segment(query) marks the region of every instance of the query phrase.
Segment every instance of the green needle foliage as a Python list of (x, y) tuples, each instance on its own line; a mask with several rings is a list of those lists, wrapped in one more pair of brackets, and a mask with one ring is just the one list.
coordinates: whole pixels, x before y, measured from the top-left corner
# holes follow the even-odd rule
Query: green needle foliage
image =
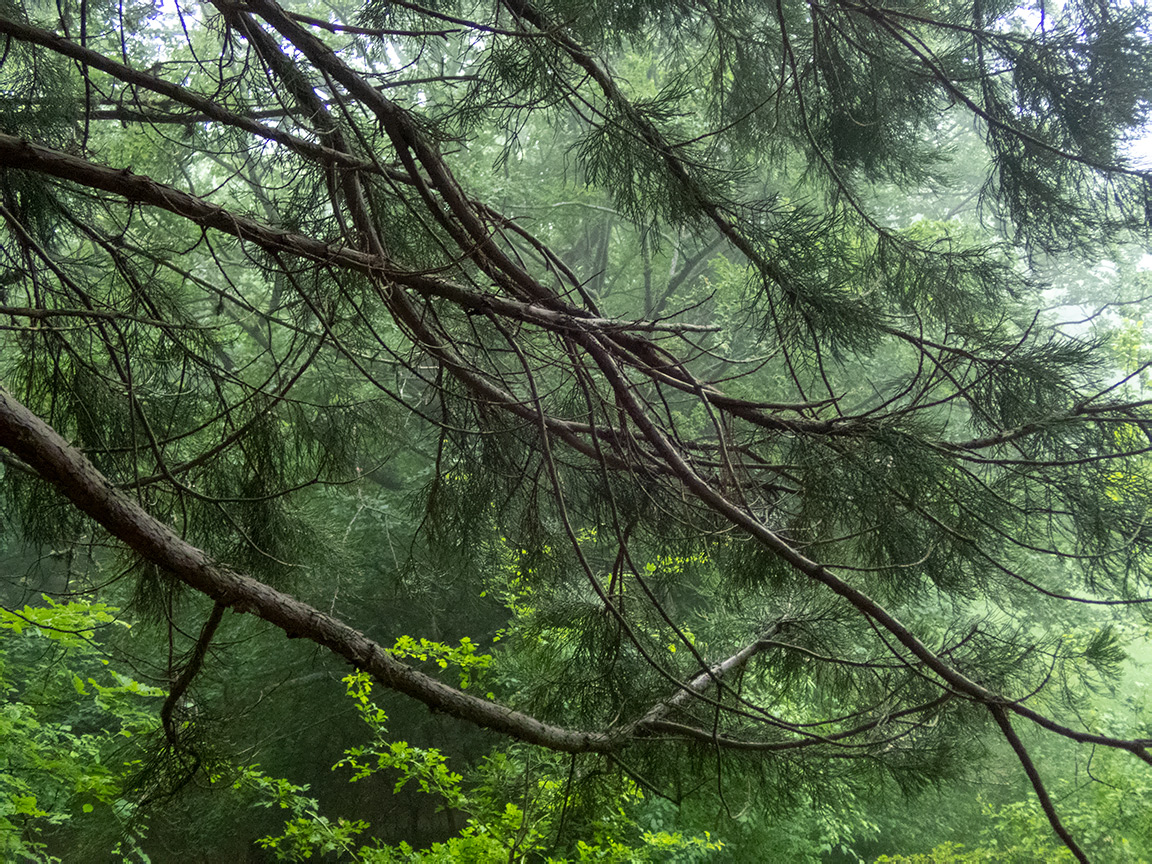
[[(46, 595), (117, 605), (137, 636), (110, 635), (104, 648), (166, 694), (136, 779), (133, 806), (152, 813), (159, 850), (234, 834), (204, 854), (236, 858), (254, 839), (280, 854), (341, 854), (487, 843), (505, 860), (668, 860), (708, 852), (749, 860), (857, 857), (878, 833), (884, 796), (953, 788), (988, 751), (1013, 759), (1047, 844), (1082, 862), (1113, 847), (1050, 787), (1088, 752), (1105, 752), (1118, 786), (1145, 789), (1152, 733), (1098, 708), (1140, 652), (1151, 598), (1152, 425), (1142, 333), (1152, 173), (1131, 157), (1152, 106), (1152, 18), (1136, 3), (854, 2), (581, 2), (144, 2), (0, 0), (0, 464), (6, 606)], [(371, 752), (348, 748), (358, 716), (333, 694), (333, 657), (353, 665), (361, 696), (374, 681), (395, 735)], [(225, 790), (236, 777), (294, 814), (287, 834), (257, 817), (240, 827)], [(432, 807), (405, 786), (389, 797), (362, 793), (385, 768), (436, 787)], [(326, 769), (353, 759), (364, 782), (349, 789)], [(1008, 820), (1020, 798), (991, 805), (986, 818)], [(529, 790), (485, 786), (498, 773)]]

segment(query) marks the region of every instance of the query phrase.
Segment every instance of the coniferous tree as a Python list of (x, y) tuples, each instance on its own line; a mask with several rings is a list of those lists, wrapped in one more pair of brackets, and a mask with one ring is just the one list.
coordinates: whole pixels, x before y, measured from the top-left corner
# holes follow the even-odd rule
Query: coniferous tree
[[(193, 746), (173, 716), (235, 611), (330, 649), (386, 686), (466, 723), (617, 769), (666, 792), (687, 760), (738, 760), (779, 794), (877, 770), (912, 788), (948, 770), (984, 727), (1003, 736), (1017, 755), (1056, 834), (1083, 861), (1016, 729), (1025, 724), (1089, 747), (1116, 748), (1152, 765), (1148, 730), (1115, 728), (1077, 713), (1084, 692), (1121, 657), (1113, 631), (1078, 632), (1086, 607), (1138, 621), (1150, 597), (1147, 457), (1152, 419), (1136, 368), (1120, 375), (1097, 343), (1049, 326), (1033, 263), (1093, 259), (1147, 231), (1152, 175), (1126, 158), (1152, 97), (1148, 14), (1132, 4), (855, 3), (371, 3), (349, 8), (258, 0), (153, 6), (89, 2), (44, 5), (0, 2), (0, 255), (0, 441), (9, 518), (28, 543), (96, 550), (116, 543), (137, 602), (198, 636), (185, 658), (171, 655), (164, 730), (174, 753)], [(423, 672), (382, 647), (414, 627), (445, 624), (455, 637), (507, 627), (503, 685), (489, 698)], [(361, 516), (346, 490), (368, 488), (417, 515), (396, 539), (382, 517), (374, 549), (397, 587), (338, 602), (341, 574), (326, 566)], [(456, 595), (454, 616), (420, 616), (411, 598)], [(177, 615), (188, 588), (213, 601), (200, 626)], [(892, 200), (930, 200), (936, 219)]]

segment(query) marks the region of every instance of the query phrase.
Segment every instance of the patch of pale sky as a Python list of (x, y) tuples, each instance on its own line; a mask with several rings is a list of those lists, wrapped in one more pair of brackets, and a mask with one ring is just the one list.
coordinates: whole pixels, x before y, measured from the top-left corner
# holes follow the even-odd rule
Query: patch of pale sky
[(1152, 170), (1152, 122), (1145, 126), (1143, 134), (1134, 140), (1125, 148), (1124, 153), (1134, 167), (1141, 170)]

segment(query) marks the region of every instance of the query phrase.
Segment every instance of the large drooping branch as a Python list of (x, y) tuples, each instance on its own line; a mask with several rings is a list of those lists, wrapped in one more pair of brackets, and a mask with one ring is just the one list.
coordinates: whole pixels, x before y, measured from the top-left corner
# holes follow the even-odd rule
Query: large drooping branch
[[(843, 732), (790, 743), (745, 742), (664, 720), (666, 713), (743, 664), (765, 647), (761, 636), (733, 656), (691, 679), (667, 702), (650, 710), (641, 720), (617, 732), (588, 732), (563, 729), (449, 686), (405, 665), (359, 631), (265, 584), (219, 565), (119, 491), (78, 451), (0, 387), (0, 444), (59, 490), (74, 505), (139, 554), (223, 606), (257, 615), (293, 637), (309, 638), (371, 674), (384, 685), (450, 715), (547, 748), (565, 752), (611, 752), (625, 746), (632, 737), (674, 733), (740, 749), (780, 749), (843, 740)], [(872, 600), (826, 578), (827, 583), (880, 623), (958, 691), (999, 710), (1009, 710), (1075, 740), (1129, 750), (1150, 763), (1147, 740), (1122, 740), (1069, 730), (1018, 703), (1003, 699), (953, 671)], [(849, 731), (858, 736), (876, 727), (873, 721)], [(937, 702), (902, 712), (930, 710)]]
[(248, 576), (239, 574), (216, 562), (114, 487), (78, 450), (0, 386), (0, 445), (11, 452), (64, 495), (70, 502), (139, 555), (225, 607), (254, 614), (280, 629), (291, 638), (308, 638), (369, 673), (387, 687), (410, 696), (448, 714), (543, 747), (566, 752), (608, 752), (624, 744), (612, 733), (573, 731), (540, 722), (534, 718), (447, 685), (400, 662), (386, 650), (354, 628), (298, 600)]
[[(621, 359), (603, 335), (576, 331), (570, 336), (592, 357), (613, 390), (619, 405), (678, 479), (700, 500), (748, 533), (800, 572), (830, 588), (863, 614), (879, 623), (951, 686), (987, 704), (1014, 704), (981, 686), (935, 655), (906, 627), (871, 598), (834, 576), (828, 569), (806, 558), (748, 511), (727, 500), (723, 494), (703, 478), (650, 417), (621, 369)], [(528, 298), (550, 301), (548, 292), (493, 245), (480, 220), (436, 152), (421, 137), (408, 115), (374, 90), (368, 89), (354, 72), (342, 63), (326, 45), (286, 20), (281, 9), (271, 0), (257, 0), (256, 9), (317, 66), (325, 69), (374, 109), (399, 152), (410, 147), (419, 157), (425, 171), (462, 223), (464, 231), (477, 245), (472, 259), (501, 283), (525, 287)], [(496, 257), (498, 272), (492, 272), (492, 266), (485, 267), (485, 256)], [(373, 237), (374, 229), (361, 220), (361, 230)], [(537, 418), (545, 419), (535, 397)], [(700, 396), (706, 403), (710, 399), (700, 386)], [(703, 674), (719, 682), (707, 669)]]

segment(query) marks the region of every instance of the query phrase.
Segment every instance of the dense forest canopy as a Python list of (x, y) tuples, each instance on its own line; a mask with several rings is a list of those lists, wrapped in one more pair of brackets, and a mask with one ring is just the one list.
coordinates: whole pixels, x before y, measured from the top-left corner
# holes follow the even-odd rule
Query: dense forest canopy
[[(8, 718), (44, 754), (52, 722), (91, 765), (112, 758), (86, 734), (142, 740), (132, 771), (48, 793), (9, 756), (3, 826), (9, 854), (68, 856), (67, 808), (132, 822), (238, 777), (296, 814), (295, 828), (264, 843), (284, 858), (310, 851), (384, 862), (440, 840), (425, 860), (690, 860), (710, 854), (759, 861), (802, 812), (833, 814), (778, 860), (848, 854), (853, 796), (881, 788), (913, 797), (964, 773), (982, 753), (1012, 757), (1044, 827), (1039, 853), (1091, 860), (1120, 841), (1062, 809), (1045, 765), (1088, 765), (1081, 784), (1150, 790), (1152, 736), (1147, 719), (1096, 702), (1146, 636), (1152, 589), (1152, 416), (1140, 330), (1152, 172), (1130, 159), (1152, 100), (1151, 18), (1141, 4), (776, 0), (407, 2), (0, 0), (0, 464), (3, 499), (4, 686), (19, 701), (72, 680), (40, 669), (28, 627), (81, 665), (112, 662), (118, 683), (98, 685), (100, 715), (64, 727), (68, 699)], [(298, 767), (325, 727), (339, 740), (353, 712), (378, 742), (341, 758), (362, 777), (393, 770), (438, 797), (397, 834), (323, 816), (299, 786), (259, 773), (255, 762)], [(430, 749), (385, 746), (384, 712), (374, 700)], [(168, 860), (137, 831), (117, 854)], [(445, 768), (440, 748), (479, 766), (467, 782)], [(723, 845), (704, 832), (721, 823), (758, 841)], [(202, 813), (188, 821), (212, 861), (212, 830)]]

